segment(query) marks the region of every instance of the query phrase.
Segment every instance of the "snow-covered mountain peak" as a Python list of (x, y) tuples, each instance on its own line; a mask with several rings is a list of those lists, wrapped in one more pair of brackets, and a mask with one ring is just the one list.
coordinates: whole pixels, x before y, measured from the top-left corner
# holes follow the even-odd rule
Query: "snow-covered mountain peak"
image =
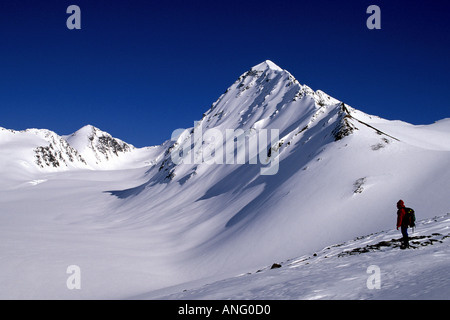
[(123, 153), (129, 152), (135, 148), (134, 146), (116, 138), (114, 138), (108, 133), (103, 131), (92, 125), (86, 125), (71, 135), (65, 137), (65, 140), (73, 147), (79, 151), (79, 152), (89, 163), (97, 165), (100, 163), (116, 158)]
[(73, 143), (75, 137), (83, 139), (87, 137), (89, 139), (94, 138), (92, 137), (110, 136), (110, 134), (92, 125), (89, 124), (84, 126), (71, 135), (67, 136), (67, 140), (72, 140)]
[(276, 115), (279, 111), (290, 103), (307, 95), (314, 95), (314, 93), (310, 88), (303, 86), (287, 71), (282, 69), (268, 59), (243, 73), (219, 98), (204, 115), (202, 121), (208, 128), (221, 126), (224, 129), (249, 129), (256, 123), (264, 119), (268, 120)]
[(251, 68), (251, 70), (256, 71), (265, 71), (269, 69), (271, 70), (278, 71), (282, 71), (284, 70), (270, 60), (266, 60)]
[(82, 136), (81, 135), (85, 136), (94, 134), (98, 131), (102, 131), (101, 130), (92, 125), (88, 124), (89, 125), (86, 125), (81, 128), (74, 133), (73, 132), (72, 136), (78, 135)]
[(133, 156), (129, 157), (124, 155), (138, 149), (133, 146), (119, 139), (113, 138), (110, 134), (99, 129), (91, 125), (87, 125), (70, 135), (62, 136), (48, 129), (39, 129), (33, 128), (20, 131), (0, 128), (0, 148), (4, 155), (2, 162), (9, 165), (14, 166), (18, 163), (22, 164), (22, 167), (33, 172), (37, 169), (40, 171), (65, 171), (71, 169), (113, 169), (123, 164), (134, 160)]

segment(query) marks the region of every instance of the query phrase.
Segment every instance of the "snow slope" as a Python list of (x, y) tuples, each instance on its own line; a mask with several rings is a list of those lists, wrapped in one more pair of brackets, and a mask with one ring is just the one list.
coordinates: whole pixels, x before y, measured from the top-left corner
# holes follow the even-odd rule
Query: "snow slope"
[[(68, 137), (42, 131), (20, 133), (0, 128), (0, 253), (0, 298), (94, 298), (161, 297), (153, 293), (173, 286), (229, 279), (232, 289), (235, 274), (250, 272), (276, 261), (283, 261), (319, 250), (333, 243), (341, 243), (362, 235), (395, 228), (396, 202), (401, 198), (416, 211), (419, 220), (448, 213), (450, 122), (447, 118), (430, 125), (418, 126), (365, 114), (327, 95), (299, 83), (293, 76), (270, 61), (265, 61), (242, 74), (192, 127), (174, 131), (174, 137), (159, 146), (137, 149), (92, 126), (86, 126)], [(73, 154), (86, 162), (65, 160), (64, 169), (36, 165), (35, 149), (44, 147), (43, 153), (60, 149), (63, 158)], [(65, 284), (67, 278), (66, 267), (74, 264), (81, 267), (83, 278), (82, 290), (68, 290)], [(52, 150), (47, 133), (55, 139)], [(207, 297), (198, 292), (193, 297)], [(306, 292), (298, 297), (309, 297)]]
[(200, 300), (204, 299), (231, 300), (268, 300), (279, 299), (290, 300), (294, 299), (309, 300), (323, 299), (354, 300), (366, 299), (435, 300), (446, 300), (450, 298), (450, 232), (450, 214), (419, 221), (415, 230), (411, 237), (411, 249), (400, 250), (400, 239), (394, 230), (387, 230), (356, 238), (350, 241), (329, 246), (318, 251), (279, 263), (233, 277), (215, 282), (204, 284), (193, 283), (144, 294), (132, 299)]

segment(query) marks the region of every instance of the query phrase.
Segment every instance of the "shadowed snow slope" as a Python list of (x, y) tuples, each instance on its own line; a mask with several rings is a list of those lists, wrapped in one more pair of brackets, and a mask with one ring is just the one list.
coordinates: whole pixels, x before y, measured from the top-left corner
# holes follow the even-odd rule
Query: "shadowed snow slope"
[[(0, 187), (0, 250), (4, 258), (0, 262), (0, 297), (79, 298), (124, 298), (193, 281), (212, 281), (247, 272), (276, 261), (284, 261), (358, 236), (396, 227), (396, 201), (401, 199), (414, 208), (419, 220), (448, 213), (450, 142), (450, 121), (446, 118), (431, 125), (417, 126), (399, 121), (390, 121), (361, 112), (319, 90), (315, 91), (297, 81), (293, 76), (270, 61), (266, 61), (243, 73), (192, 127), (174, 131), (173, 137), (159, 146), (138, 149), (91, 126), (86, 126), (72, 135), (62, 136), (46, 131), (17, 132), (0, 128), (0, 176), (3, 182)], [(83, 273), (82, 290), (68, 290), (66, 268), (71, 264), (79, 265)], [(38, 165), (35, 154), (41, 154), (41, 159), (56, 159), (65, 170)]]

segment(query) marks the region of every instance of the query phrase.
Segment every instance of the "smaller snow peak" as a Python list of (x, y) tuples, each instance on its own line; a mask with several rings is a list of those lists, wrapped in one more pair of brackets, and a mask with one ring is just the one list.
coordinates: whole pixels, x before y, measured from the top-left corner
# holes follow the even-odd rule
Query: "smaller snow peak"
[(94, 131), (92, 132), (99, 130), (98, 128), (90, 124), (89, 124), (85, 126), (81, 129), (87, 130)]
[(79, 130), (95, 130), (96, 128), (96, 127), (90, 124), (84, 126)]
[(101, 130), (92, 125), (85, 125), (74, 133), (73, 132), (72, 136), (80, 135), (78, 136), (90, 136), (95, 135), (95, 133), (99, 131), (101, 132)]
[(282, 69), (277, 65), (271, 61), (269, 60), (265, 60), (265, 61), (251, 68), (251, 70), (256, 71), (263, 71), (261, 72), (268, 70), (268, 69), (278, 71), (282, 71)]
[(79, 152), (89, 165), (96, 167), (102, 163), (111, 160), (115, 158), (119, 158), (122, 154), (127, 153), (135, 149), (133, 145), (127, 143), (119, 139), (113, 137), (108, 133), (103, 131), (92, 125), (86, 125), (71, 135), (65, 137), (65, 138), (69, 145)]

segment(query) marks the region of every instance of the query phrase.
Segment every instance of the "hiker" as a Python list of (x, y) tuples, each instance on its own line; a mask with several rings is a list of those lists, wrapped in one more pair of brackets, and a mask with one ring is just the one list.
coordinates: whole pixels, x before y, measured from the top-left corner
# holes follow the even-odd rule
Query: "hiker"
[(409, 241), (408, 234), (407, 230), (409, 225), (408, 219), (405, 218), (406, 213), (404, 201), (400, 199), (397, 203), (397, 210), (398, 208), (397, 215), (397, 231), (400, 227), (401, 228), (401, 232), (403, 236), (402, 241), (403, 242), (402, 247), (404, 248), (408, 248), (409, 246)]

